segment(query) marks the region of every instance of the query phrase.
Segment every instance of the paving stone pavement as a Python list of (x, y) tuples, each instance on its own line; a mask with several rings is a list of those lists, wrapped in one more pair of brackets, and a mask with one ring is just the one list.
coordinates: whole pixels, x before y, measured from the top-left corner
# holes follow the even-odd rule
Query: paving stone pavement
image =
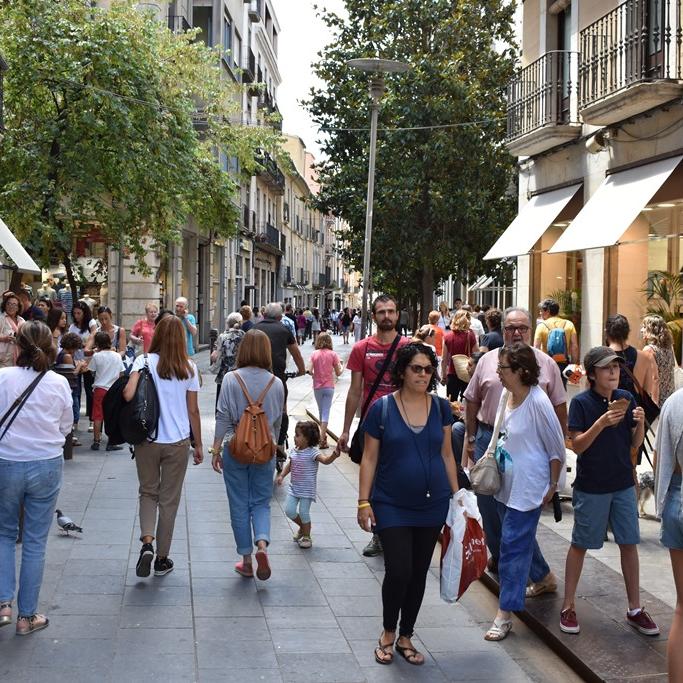
[[(272, 510), (271, 579), (266, 582), (242, 578), (232, 571), (236, 556), (223, 480), (207, 463), (188, 469), (171, 551), (176, 570), (164, 577), (137, 579), (134, 568), (139, 553), (136, 472), (128, 452), (90, 452), (88, 434), (82, 429), (83, 446), (75, 449), (74, 459), (67, 462), (58, 506), (84, 528), (83, 534), (65, 535), (54, 525), (50, 533), (40, 607), (52, 620), (49, 628), (28, 638), (15, 638), (13, 625), (0, 630), (0, 680), (35, 681), (233, 681), (354, 683), (364, 681), (543, 681), (562, 673), (563, 680), (578, 680), (518, 621), (511, 637), (503, 644), (486, 643), (482, 636), (495, 611), (495, 602), (479, 584), (472, 587), (461, 604), (448, 606), (439, 599), (437, 561), (431, 571), (414, 641), (426, 656), (426, 665), (417, 668), (398, 658), (391, 667), (375, 664), (372, 652), (381, 629), (381, 600), (382, 558), (364, 558), (360, 553), (369, 537), (356, 525), (357, 469), (346, 457), (319, 469), (318, 501), (312, 508), (314, 548), (304, 551), (291, 541), (292, 529), (282, 510), (287, 487), (275, 488)], [(215, 388), (212, 375), (206, 373), (200, 397), (205, 447), (212, 443)], [(312, 402), (311, 378), (300, 378), (290, 383), (289, 413), (301, 417)], [(335, 407), (336, 420), (343, 408), (345, 373)], [(198, 354), (199, 367), (207, 368), (206, 354)]]

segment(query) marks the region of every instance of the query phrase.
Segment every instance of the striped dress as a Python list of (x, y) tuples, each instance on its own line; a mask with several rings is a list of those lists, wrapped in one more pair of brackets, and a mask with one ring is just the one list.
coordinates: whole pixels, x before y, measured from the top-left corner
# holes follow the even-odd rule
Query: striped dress
[(299, 498), (307, 498), (315, 501), (316, 497), (316, 487), (318, 464), (317, 458), (321, 453), (316, 447), (309, 447), (301, 450), (296, 448), (292, 448), (289, 453), (291, 475), (289, 489), (289, 493), (293, 496)]

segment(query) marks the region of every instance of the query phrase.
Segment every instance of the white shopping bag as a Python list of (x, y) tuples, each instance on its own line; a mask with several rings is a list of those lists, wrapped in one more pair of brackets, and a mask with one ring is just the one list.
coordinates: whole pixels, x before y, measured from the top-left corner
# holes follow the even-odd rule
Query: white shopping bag
[(487, 554), (481, 516), (477, 506), (476, 495), (471, 491), (460, 489), (451, 499), (445, 526), (443, 532), (440, 581), (440, 596), (446, 602), (455, 602), (460, 598), (470, 584), (481, 577), (486, 569)]

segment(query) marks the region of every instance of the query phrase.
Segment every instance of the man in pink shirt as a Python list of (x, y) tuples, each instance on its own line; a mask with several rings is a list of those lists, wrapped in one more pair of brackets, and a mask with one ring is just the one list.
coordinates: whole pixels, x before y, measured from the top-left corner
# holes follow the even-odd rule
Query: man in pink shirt
[[(486, 353), (480, 360), (464, 394), (466, 401), (466, 441), (462, 467), (467, 466), (467, 461), (476, 461), (485, 453), (490, 441), (503, 388), (497, 372), (499, 348)], [(539, 385), (548, 395), (565, 434), (567, 430), (567, 400), (558, 365), (552, 358), (538, 349), (533, 349), (540, 368)], [(502, 526), (496, 509), (494, 497), (477, 495), (478, 505), (481, 513), (488, 547), (491, 553), (490, 568), (497, 569)], [(529, 312), (521, 308), (511, 308), (506, 311), (503, 328), (504, 344), (523, 343), (530, 345), (532, 324)], [(527, 588), (527, 596), (534, 596), (557, 589), (556, 580), (536, 545), (531, 569), (532, 585)]]
[[(388, 295), (380, 295), (372, 303), (372, 313), (376, 326), (376, 333), (354, 344), (352, 351), (347, 362), (347, 367), (352, 373), (351, 385), (347, 394), (343, 432), (340, 436), (338, 447), (342, 450), (348, 450), (350, 428), (354, 417), (360, 406), (364, 406), (367, 398), (394, 340), (399, 333), (396, 328), (399, 316), (395, 299)], [(376, 400), (392, 392), (391, 373), (393, 359), (380, 381), (366, 412)], [(374, 556), (382, 552), (379, 539), (375, 534), (362, 553), (367, 556)], [(395, 351), (411, 342), (408, 337), (400, 337)], [(361, 422), (365, 415), (360, 415)]]

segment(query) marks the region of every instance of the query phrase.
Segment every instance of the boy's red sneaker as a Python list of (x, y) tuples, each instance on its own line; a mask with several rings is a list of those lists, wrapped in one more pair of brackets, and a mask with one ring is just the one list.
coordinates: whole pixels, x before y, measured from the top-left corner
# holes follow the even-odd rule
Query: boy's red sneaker
[(577, 634), (580, 632), (580, 626), (578, 622), (575, 610), (571, 608), (568, 608), (560, 612), (560, 628), (564, 633)]
[(642, 609), (632, 616), (627, 613), (627, 622), (641, 633), (647, 635), (654, 636), (659, 635), (660, 631), (658, 627), (647, 612)]

